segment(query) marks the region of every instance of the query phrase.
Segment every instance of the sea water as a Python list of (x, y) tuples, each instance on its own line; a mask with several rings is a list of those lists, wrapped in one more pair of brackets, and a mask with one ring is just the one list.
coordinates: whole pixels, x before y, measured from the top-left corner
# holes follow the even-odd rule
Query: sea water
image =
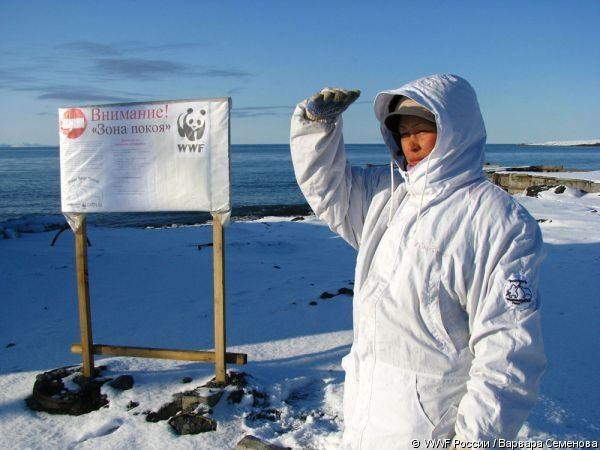
[[(0, 148), (0, 229), (15, 228), (25, 231), (39, 231), (58, 227), (65, 224), (60, 212), (60, 191), (59, 152), (57, 147), (39, 148)], [(263, 215), (284, 215), (306, 214), (309, 210), (295, 180), (288, 145), (233, 145), (231, 151), (231, 194), (234, 217), (257, 217)], [(600, 147), (574, 147), (522, 146), (506, 144), (491, 144), (486, 146), (486, 163), (508, 166), (537, 165), (563, 166), (575, 170), (600, 170)], [(90, 223), (105, 226), (159, 226), (197, 223), (209, 220), (209, 215), (204, 213), (132, 213), (128, 214), (91, 214), (87, 217)], [(348, 159), (352, 164), (361, 166), (389, 164), (389, 153), (383, 144), (347, 144)]]

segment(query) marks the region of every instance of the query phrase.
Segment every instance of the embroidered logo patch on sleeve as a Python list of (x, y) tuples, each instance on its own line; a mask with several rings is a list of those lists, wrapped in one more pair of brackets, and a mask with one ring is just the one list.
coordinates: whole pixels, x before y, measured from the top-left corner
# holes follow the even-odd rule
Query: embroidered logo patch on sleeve
[(504, 292), (505, 300), (511, 303), (516, 305), (520, 305), (524, 303), (530, 303), (532, 300), (532, 293), (528, 286), (527, 280), (525, 278), (511, 277), (507, 282)]

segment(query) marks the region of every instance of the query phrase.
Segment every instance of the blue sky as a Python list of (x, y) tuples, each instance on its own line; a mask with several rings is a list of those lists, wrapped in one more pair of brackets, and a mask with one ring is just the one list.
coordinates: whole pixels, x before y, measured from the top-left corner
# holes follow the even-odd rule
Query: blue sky
[(510, 143), (555, 140), (600, 138), (600, 2), (596, 0), (558, 1), (288, 1), (74, 1), (2, 1), (0, 5), (0, 144), (58, 144), (57, 107), (117, 102), (232, 96), (232, 140), (234, 144), (288, 143), (290, 115), (295, 104), (326, 85), (362, 89), (362, 98), (345, 113), (345, 141), (352, 143), (382, 142), (371, 105), (376, 93), (434, 73), (455, 73), (466, 78), (476, 89), (486, 122), (489, 143)]

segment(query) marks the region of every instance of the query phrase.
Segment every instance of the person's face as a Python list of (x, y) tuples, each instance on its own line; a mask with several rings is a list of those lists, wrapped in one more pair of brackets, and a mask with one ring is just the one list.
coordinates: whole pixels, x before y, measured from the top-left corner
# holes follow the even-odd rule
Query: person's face
[(401, 147), (408, 164), (415, 165), (419, 162), (427, 157), (432, 151), (435, 146), (437, 137), (437, 129), (435, 124), (419, 117), (406, 115), (401, 117), (399, 124), (399, 132)]

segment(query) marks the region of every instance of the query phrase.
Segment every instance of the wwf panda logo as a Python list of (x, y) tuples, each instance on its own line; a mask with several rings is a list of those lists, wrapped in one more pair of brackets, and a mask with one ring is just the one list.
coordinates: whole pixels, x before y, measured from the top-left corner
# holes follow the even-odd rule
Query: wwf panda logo
[(179, 135), (186, 138), (191, 141), (195, 141), (201, 139), (205, 130), (206, 121), (205, 119), (206, 111), (202, 109), (196, 112), (194, 112), (193, 108), (188, 108), (186, 113), (180, 114), (177, 121)]

